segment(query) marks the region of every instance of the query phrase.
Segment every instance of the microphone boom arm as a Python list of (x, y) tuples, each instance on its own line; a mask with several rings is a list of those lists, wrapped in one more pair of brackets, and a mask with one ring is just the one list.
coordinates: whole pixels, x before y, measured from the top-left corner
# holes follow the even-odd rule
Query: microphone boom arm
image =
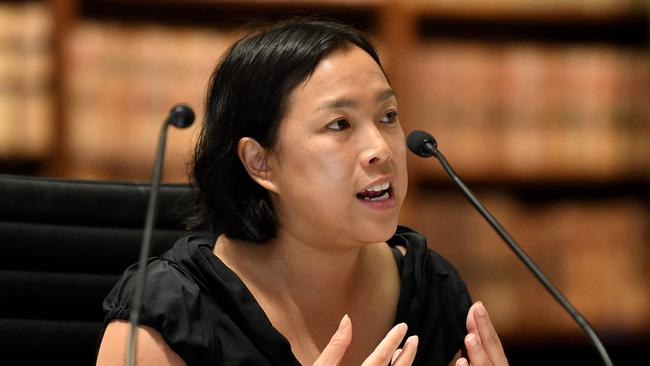
[(147, 270), (146, 262), (150, 254), (151, 241), (153, 230), (157, 215), (159, 186), (161, 181), (162, 171), (163, 166), (162, 161), (164, 157), (166, 139), (169, 123), (164, 123), (161, 128), (159, 136), (159, 143), (154, 165), (154, 170), (151, 182), (151, 188), (143, 237), (139, 259), (139, 265), (136, 274), (136, 284), (133, 305), (130, 315), (130, 331), (128, 340), (127, 357), (127, 366), (135, 366), (135, 361), (137, 330)]
[(147, 271), (146, 263), (151, 251), (151, 242), (153, 231), (157, 216), (158, 196), (160, 189), (160, 183), (162, 178), (163, 164), (168, 128), (170, 124), (178, 128), (186, 128), (194, 123), (195, 115), (192, 109), (187, 105), (180, 104), (173, 107), (163, 124), (160, 131), (158, 145), (154, 165), (154, 170), (151, 181), (151, 185), (141, 248), (136, 275), (136, 281), (133, 298), (133, 304), (130, 313), (130, 327), (128, 341), (126, 362), (128, 366), (135, 366), (136, 352), (137, 330), (141, 309)]
[(439, 161), (445, 171), (460, 189), (467, 200), (473, 205), (511, 249), (521, 260), (546, 289), (561, 305), (570, 315), (580, 327), (587, 336), (592, 345), (600, 356), (605, 366), (614, 366), (604, 346), (591, 326), (587, 321), (550, 281), (505, 229), (478, 199), (474, 195), (453, 170), (442, 153), (436, 147), (434, 143), (430, 142), (426, 142), (420, 147)]

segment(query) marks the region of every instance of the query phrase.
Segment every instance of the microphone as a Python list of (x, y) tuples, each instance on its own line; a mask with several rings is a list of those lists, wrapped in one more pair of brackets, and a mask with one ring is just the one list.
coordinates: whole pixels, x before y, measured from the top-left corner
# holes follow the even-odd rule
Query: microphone
[(154, 226), (157, 214), (158, 196), (162, 174), (165, 146), (168, 126), (172, 125), (178, 128), (185, 128), (191, 125), (194, 121), (195, 115), (190, 106), (183, 104), (178, 104), (171, 109), (161, 128), (154, 166), (154, 170), (152, 178), (143, 237), (136, 275), (136, 283), (134, 291), (134, 300), (130, 315), (130, 331), (128, 343), (127, 358), (127, 365), (131, 366), (135, 366), (135, 359), (137, 330), (146, 276), (146, 267), (147, 259), (150, 255), (151, 240)]
[(494, 217), (480, 202), (460, 179), (449, 164), (444, 156), (437, 148), (437, 143), (434, 137), (424, 131), (417, 130), (410, 133), (407, 138), (407, 145), (410, 151), (419, 156), (425, 158), (433, 156), (439, 161), (448, 175), (456, 184), (460, 189), (466, 198), (479, 212), (488, 222), (498, 234), (534, 275), (539, 281), (570, 315), (586, 335), (606, 366), (614, 366), (605, 348), (595, 332), (590, 325), (575, 308), (560, 292), (542, 272), (517, 243)]
[(171, 124), (178, 128), (182, 129), (188, 127), (194, 123), (195, 117), (194, 111), (188, 105), (182, 104), (178, 104), (171, 109), (167, 118), (164, 125)]

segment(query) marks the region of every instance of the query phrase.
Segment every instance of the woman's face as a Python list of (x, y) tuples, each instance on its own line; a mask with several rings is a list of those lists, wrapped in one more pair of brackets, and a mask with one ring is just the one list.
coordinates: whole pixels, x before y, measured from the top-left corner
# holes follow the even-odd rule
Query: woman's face
[(399, 212), (407, 190), (407, 177), (404, 135), (398, 119), (396, 98), (381, 69), (366, 52), (354, 45), (333, 52), (323, 59), (310, 76), (290, 93), (286, 115), (281, 123), (277, 142), (269, 158), (275, 188), (271, 195), (278, 218), (280, 232), (306, 241), (317, 242), (324, 237), (339, 244), (353, 242), (374, 243), (387, 240), (395, 232)]

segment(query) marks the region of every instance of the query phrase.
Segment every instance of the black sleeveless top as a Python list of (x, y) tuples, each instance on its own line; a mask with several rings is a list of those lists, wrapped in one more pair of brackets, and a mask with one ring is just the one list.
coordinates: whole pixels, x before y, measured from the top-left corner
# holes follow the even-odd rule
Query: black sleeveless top
[[(299, 365), (286, 338), (274, 328), (262, 309), (239, 277), (213, 254), (214, 238), (188, 236), (175, 243), (174, 247), (162, 255), (149, 259), (147, 279), (140, 322), (157, 330), (169, 346), (189, 365)], [(438, 366), (447, 365), (455, 354), (461, 349), (466, 332), (465, 323), (471, 300), (465, 285), (452, 265), (438, 254), (428, 248), (424, 237), (409, 228), (400, 227), (388, 242), (395, 255), (401, 277), (401, 286), (395, 323), (407, 322), (408, 335), (419, 335), (419, 345), (414, 365)], [(128, 320), (131, 306), (137, 265), (129, 267), (104, 301), (105, 325), (116, 319)], [(406, 246), (406, 254), (402, 255), (396, 246)]]

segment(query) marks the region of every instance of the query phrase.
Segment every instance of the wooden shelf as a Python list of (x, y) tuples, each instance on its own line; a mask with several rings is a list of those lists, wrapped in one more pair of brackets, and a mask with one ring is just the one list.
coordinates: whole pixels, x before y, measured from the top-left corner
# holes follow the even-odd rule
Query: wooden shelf
[[(531, 202), (548, 202), (562, 200), (591, 201), (612, 198), (634, 197), (650, 202), (650, 179), (641, 176), (637, 177), (623, 176), (600, 180), (574, 179), (544, 177), (544, 179), (520, 179), (504, 176), (487, 179), (480, 177), (463, 176), (457, 171), (461, 179), (473, 192), (489, 192), (502, 191), (507, 192), (522, 201)], [(429, 159), (430, 168), (427, 172), (423, 172), (414, 177), (409, 177), (412, 189), (421, 192), (460, 195), (460, 191), (434, 159)], [(430, 173), (427, 177), (425, 173)]]
[(618, 0), (606, 1), (589, 0), (581, 1), (536, 1), (514, 0), (507, 1), (501, 0), (466, 0), (462, 1), (442, 0), (408, 0), (403, 2), (409, 11), (420, 16), (453, 19), (490, 20), (495, 20), (509, 22), (547, 22), (551, 23), (564, 22), (578, 23), (587, 22), (615, 22), (625, 19), (634, 19), (644, 16), (646, 10), (642, 2)]
[(325, 1), (321, 0), (134, 0), (84, 0), (89, 2), (129, 5), (164, 6), (174, 5), (175, 6), (209, 6), (213, 8), (230, 6), (235, 7), (281, 7), (285, 8), (302, 7), (335, 8), (378, 7), (386, 4), (389, 0), (329, 0)]
[(377, 30), (376, 20), (377, 14), (384, 7), (384, 1), (374, 0), (362, 1), (354, 1), (336, 0), (331, 2), (327, 1), (306, 0), (298, 1), (266, 1), (262, 0), (242, 1), (228, 0), (224, 1), (196, 0), (185, 1), (169, 0), (99, 0), (93, 1), (85, 0), (79, 2), (79, 7), (82, 18), (103, 19), (128, 23), (139, 22), (152, 22), (164, 24), (168, 26), (181, 25), (199, 26), (220, 29), (235, 28), (261, 21), (271, 21), (284, 19), (291, 15), (298, 16), (321, 16), (335, 18), (355, 25), (365, 31), (373, 33)]

